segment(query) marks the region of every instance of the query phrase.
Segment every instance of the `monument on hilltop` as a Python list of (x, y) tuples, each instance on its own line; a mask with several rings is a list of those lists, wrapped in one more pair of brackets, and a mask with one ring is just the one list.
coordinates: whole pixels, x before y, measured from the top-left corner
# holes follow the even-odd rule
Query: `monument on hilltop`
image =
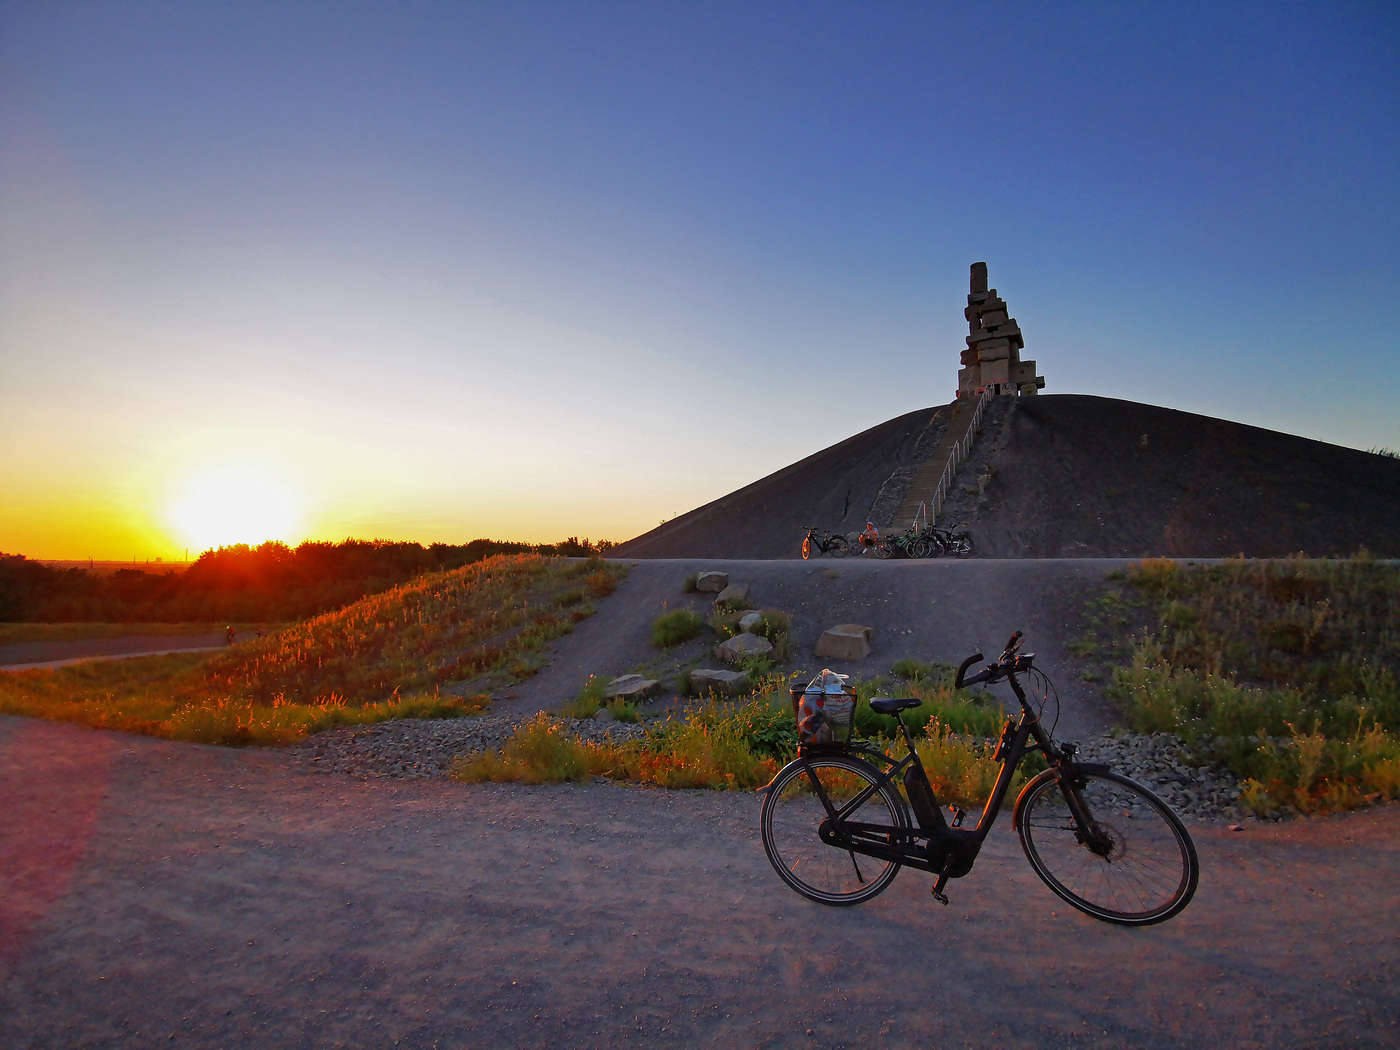
[(1036, 361), (1022, 361), (1019, 356), (1024, 343), (1017, 321), (1009, 316), (1006, 304), (988, 284), (987, 263), (975, 261), (970, 268), (970, 289), (965, 315), (970, 325), (966, 348), (962, 351), (957, 396), (961, 399), (978, 397), (988, 387), (993, 395), (1033, 395), (1046, 384), (1044, 378), (1036, 374)]

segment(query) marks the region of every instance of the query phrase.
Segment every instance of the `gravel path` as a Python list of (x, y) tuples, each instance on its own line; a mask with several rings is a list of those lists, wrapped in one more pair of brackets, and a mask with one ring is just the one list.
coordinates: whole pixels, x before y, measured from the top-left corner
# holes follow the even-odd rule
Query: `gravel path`
[(1232, 833), (1219, 826), (1193, 826), (1203, 866), (1199, 894), (1180, 917), (1143, 931), (1106, 926), (1065, 908), (1031, 873), (1008, 826), (995, 829), (972, 874), (951, 884), (949, 908), (930, 901), (927, 876), (905, 871), (882, 896), (855, 909), (824, 909), (786, 890), (770, 870), (757, 838), (754, 795), (655, 791), (601, 784), (578, 786), (461, 785), (442, 778), (372, 781), (302, 772), (287, 753), (175, 744), (17, 718), (0, 718), (0, 1045), (12, 1050), (50, 1048), (629, 1047), (702, 1046), (834, 1048), (878, 1045), (1000, 1048), (1393, 1047), (1400, 1038), (1400, 932), (1393, 901), (1400, 874), (1399, 807)]

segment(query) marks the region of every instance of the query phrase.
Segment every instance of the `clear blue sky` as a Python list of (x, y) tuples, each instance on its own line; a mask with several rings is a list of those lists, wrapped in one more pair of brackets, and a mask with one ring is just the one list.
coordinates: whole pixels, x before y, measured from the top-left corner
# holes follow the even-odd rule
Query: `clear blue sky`
[(1400, 198), (1397, 188), (1400, 17), (1394, 4), (206, 3), (202, 2), (0, 5), (0, 448), (0, 550), (40, 557), (169, 556), (214, 540), (206, 519), (234, 515), (206, 494), (205, 525), (172, 526), (172, 509), (206, 477), (261, 476), (241, 497), (291, 500), (280, 538), (367, 536), (459, 542), (481, 535), (548, 540), (572, 534), (626, 538), (896, 414), (948, 401), (955, 391), (969, 263), (984, 259), (1052, 393), (1093, 393), (1185, 409), (1360, 448), (1400, 448)]

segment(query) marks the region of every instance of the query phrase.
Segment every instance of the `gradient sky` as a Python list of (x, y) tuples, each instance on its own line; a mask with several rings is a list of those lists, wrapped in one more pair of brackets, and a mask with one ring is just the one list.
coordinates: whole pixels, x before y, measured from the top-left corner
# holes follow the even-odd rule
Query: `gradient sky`
[(984, 259), (1052, 393), (1092, 393), (1184, 409), (1354, 447), (1400, 449), (1399, 13), (1394, 4), (402, 3), (6, 3), (0, 11), (0, 551), (38, 558), (174, 558), (223, 542), (358, 536), (461, 543), (479, 536), (549, 541), (571, 535), (625, 539), (872, 425), (953, 398), (970, 262)]

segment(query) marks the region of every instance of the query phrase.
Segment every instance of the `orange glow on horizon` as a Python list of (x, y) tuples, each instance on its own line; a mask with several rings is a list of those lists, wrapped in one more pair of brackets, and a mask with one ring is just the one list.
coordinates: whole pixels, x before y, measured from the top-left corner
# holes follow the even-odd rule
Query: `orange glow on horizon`
[(167, 519), (191, 551), (202, 551), (241, 543), (255, 545), (268, 540), (290, 541), (303, 527), (305, 509), (290, 486), (263, 468), (239, 464), (207, 470), (185, 481), (168, 507)]

